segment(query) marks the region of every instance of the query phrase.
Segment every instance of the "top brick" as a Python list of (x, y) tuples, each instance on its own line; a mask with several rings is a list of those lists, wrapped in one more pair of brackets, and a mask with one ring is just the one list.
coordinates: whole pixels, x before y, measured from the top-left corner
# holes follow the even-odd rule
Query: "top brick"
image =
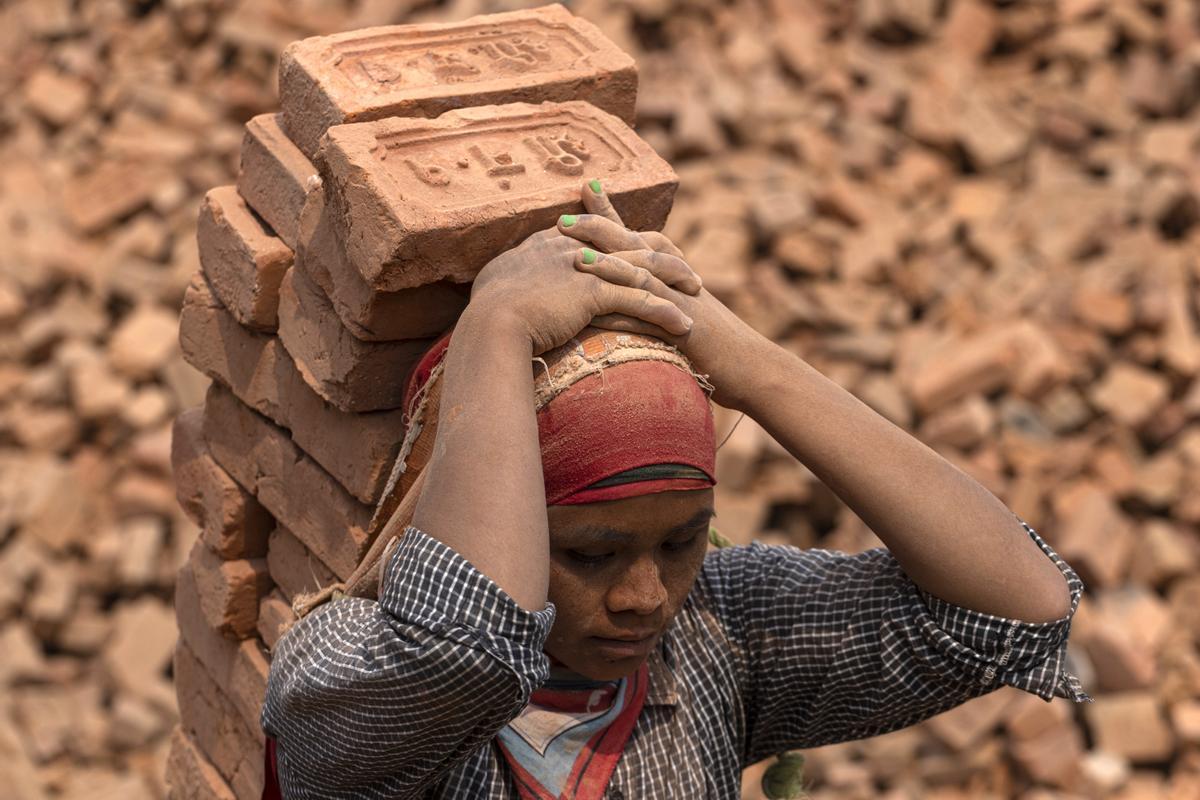
[(327, 133), (317, 163), (337, 240), (341, 242), (347, 259), (373, 290), (392, 292), (445, 280), (469, 283), (488, 261), (536, 232), (554, 227), (559, 215), (582, 212), (581, 191), (587, 178), (600, 179), (616, 211), (631, 230), (661, 230), (670, 211), (678, 180), (674, 170), (621, 120), (583, 101), (538, 104), (512, 103), (450, 111), (435, 119), (393, 117), (380, 121), (335, 126)]
[(285, 131), (308, 157), (314, 158), (323, 134), (330, 126), (392, 117), (436, 117), (448, 110), (472, 106), (518, 102), (585, 100), (633, 125), (638, 77), (634, 60), (603, 35), (595, 26), (557, 4), (533, 9), (472, 17), (460, 22), (374, 27), (294, 42), (285, 49), (280, 61), (279, 88)]

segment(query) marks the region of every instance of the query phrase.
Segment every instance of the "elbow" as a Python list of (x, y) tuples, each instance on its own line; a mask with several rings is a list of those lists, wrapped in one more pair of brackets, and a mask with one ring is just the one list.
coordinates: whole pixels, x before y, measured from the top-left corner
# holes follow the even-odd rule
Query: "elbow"
[(1060, 620), (1069, 616), (1072, 612), (1072, 596), (1065, 577), (1060, 574), (1057, 583), (1056, 588), (1051, 595), (1054, 599), (1052, 604), (1053, 610), (1053, 615), (1052, 620)]
[(1056, 572), (1055, 576), (1050, 580), (1047, 586), (1035, 595), (1039, 600), (1038, 604), (1030, 610), (1024, 621), (1037, 624), (1051, 623), (1060, 621), (1070, 616), (1072, 612), (1072, 598), (1069, 586), (1064, 576)]

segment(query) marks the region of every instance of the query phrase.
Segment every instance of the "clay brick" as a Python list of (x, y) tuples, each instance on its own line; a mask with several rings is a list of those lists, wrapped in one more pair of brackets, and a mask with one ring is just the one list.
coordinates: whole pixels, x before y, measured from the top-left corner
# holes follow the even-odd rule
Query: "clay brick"
[(1097, 697), (1094, 703), (1085, 706), (1083, 710), (1098, 749), (1125, 757), (1135, 764), (1165, 762), (1170, 758), (1174, 748), (1173, 733), (1164, 716), (1159, 702), (1151, 692), (1128, 692)]
[(370, 545), (366, 532), (373, 511), (372, 507), (359, 503), (326, 472), (298, 448), (285, 431), (241, 403), (227, 389), (214, 382), (207, 395), (204, 432), (213, 458), (244, 487), (253, 492), (279, 523), (290, 530), (342, 580), (351, 574)]
[(1077, 780), (1080, 768), (1080, 759), (1084, 756), (1085, 748), (1082, 734), (1074, 724), (1064, 723), (1052, 727), (1030, 739), (1013, 743), (1012, 756), (1037, 783), (1070, 788)]
[(241, 150), (237, 190), (253, 210), (262, 217), (281, 240), (294, 251), (297, 245), (297, 227), (304, 201), (306, 181), (317, 172), (309, 160), (284, 133), (281, 126), (282, 114), (269, 114), (258, 115), (247, 122)]
[(1073, 719), (1072, 703), (1063, 699), (1055, 699), (1048, 703), (1035, 695), (1023, 694), (1018, 696), (1006, 710), (1005, 727), (1012, 741), (1017, 742), (1032, 740), (1058, 726), (1071, 724)]
[(982, 59), (992, 47), (998, 28), (998, 15), (994, 7), (979, 0), (964, 0), (956, 3), (949, 11), (942, 33), (943, 41), (950, 52), (971, 59)]
[(73, 178), (64, 186), (63, 207), (74, 226), (82, 233), (88, 234), (95, 233), (138, 210), (150, 200), (153, 185), (146, 172), (139, 164), (123, 161), (106, 161), (86, 173)]
[(1194, 700), (1186, 700), (1176, 704), (1171, 708), (1170, 713), (1173, 729), (1180, 740), (1189, 744), (1200, 744), (1200, 701)]
[(271, 588), (266, 559), (247, 559), (223, 560), (198, 539), (193, 547), (190, 558), (196, 580), (200, 590), (202, 607), (209, 625), (227, 637), (242, 639), (255, 634), (259, 599)]
[(253, 730), (246, 724), (220, 686), (207, 672), (185, 641), (180, 641), (175, 649), (174, 676), (182, 729), (195, 742), (239, 798), (261, 797), (264, 778), (263, 735), (258, 725)]
[(205, 275), (213, 291), (223, 304), (243, 325), (259, 330), (272, 331), (277, 327), (278, 287), (283, 275), (293, 264), (293, 251), (253, 212), (233, 186), (223, 186), (209, 190), (199, 212), (197, 233), (200, 261)]
[(336, 582), (336, 576), (309, 551), (290, 531), (281, 527), (271, 532), (268, 550), (267, 561), (272, 579), (289, 603), (299, 594), (312, 592), (318, 589)]
[(114, 616), (112, 635), (105, 644), (102, 662), (111, 682), (120, 689), (169, 707), (170, 687), (163, 675), (163, 670), (169, 661), (172, 644), (175, 638), (175, 624), (171, 610), (165, 603), (144, 594), (140, 599), (119, 606)]
[(392, 342), (365, 342), (353, 336), (340, 321), (320, 289), (301, 272), (291, 269), (281, 285), (279, 337), (305, 381), (316, 393), (343, 411), (363, 412), (393, 409), (401, 407), (408, 375), (435, 339), (415, 339)]
[[(1097, 487), (1089, 485), (1080, 489), (1072, 502), (1059, 502), (1058, 515), (1060, 520), (1054, 543), (1057, 552), (1078, 571), (1086, 584), (1095, 590), (1118, 585), (1128, 566), (1128, 561), (1136, 543), (1132, 525), (1110, 496)], [(1060, 494), (1059, 501), (1065, 500)]]
[(393, 117), (436, 117), (445, 112), (467, 106), (536, 101), (585, 100), (633, 124), (638, 74), (632, 58), (620, 50), (593, 25), (556, 4), (540, 8), (468, 18), (460, 22), (376, 27), (294, 42), (285, 49), (280, 60), (279, 91), (285, 129), (302, 151), (312, 157), (325, 130), (334, 125)]
[(448, 112), (435, 120), (394, 118), (330, 128), (318, 164), (339, 239), (345, 244), (347, 257), (374, 290), (396, 291), (445, 279), (469, 283), (489, 260), (536, 232), (553, 227), (560, 214), (580, 211), (579, 192), (584, 179), (599, 177), (625, 225), (636, 230), (661, 229), (670, 210), (678, 180), (672, 168), (619, 119), (585, 102), (485, 106)]
[(219, 304), (201, 275), (196, 275), (185, 296), (180, 323), (180, 339), (184, 357), (194, 367), (230, 388), (241, 401), (290, 431), (293, 440), (361, 502), (373, 504), (378, 500), (403, 439), (402, 409), (363, 414), (348, 414), (327, 403), (308, 386), (278, 338), (253, 332), (241, 325)]
[(262, 643), (256, 637), (241, 641), (232, 667), (229, 694), (234, 705), (238, 707), (251, 730), (259, 730), (262, 708), (265, 697), (270, 664), (269, 658)]
[(1016, 698), (1016, 690), (1002, 689), (982, 696), (951, 710), (930, 718), (925, 724), (938, 738), (955, 751), (962, 752), (974, 746), (988, 733), (998, 727)]
[(203, 435), (203, 407), (186, 410), (177, 417), (172, 427), (171, 460), (179, 504), (201, 531), (201, 539), (223, 559), (258, 558), (266, 554), (268, 534), (275, 524), (269, 514), (254, 497), (234, 481), (210, 456)]
[(90, 91), (88, 85), (77, 77), (59, 72), (51, 67), (45, 66), (38, 69), (29, 77), (24, 86), (24, 98), (33, 112), (50, 123), (58, 127), (64, 126), (79, 118), (86, 110), (90, 99)]
[(1066, 366), (1053, 342), (1035, 324), (1022, 321), (991, 329), (962, 340), (954, 340), (930, 355), (908, 376), (907, 389), (918, 408), (929, 412), (974, 393), (986, 395), (998, 389), (1007, 387), (1023, 395), (1035, 395), (1065, 375)]
[(1137, 582), (1153, 586), (1165, 585), (1174, 579), (1195, 572), (1200, 561), (1200, 544), (1191, 536), (1184, 533), (1181, 527), (1161, 520), (1151, 519), (1142, 524), (1139, 546), (1133, 555), (1131, 575)]
[(971, 395), (960, 403), (942, 409), (925, 420), (920, 428), (919, 436), (922, 441), (930, 445), (946, 444), (956, 448), (965, 450), (976, 446), (990, 433), (995, 421), (995, 415), (991, 406), (980, 395)]
[(1119, 362), (1112, 365), (1102, 379), (1091, 389), (1090, 396), (1092, 403), (1121, 425), (1137, 427), (1148, 421), (1162, 406), (1168, 398), (1170, 389), (1168, 382), (1163, 376), (1123, 362)]
[(108, 344), (107, 353), (110, 364), (119, 372), (133, 379), (144, 379), (153, 377), (168, 364), (178, 351), (175, 335), (178, 320), (175, 313), (155, 304), (145, 303), (131, 311), (112, 332)]
[(1122, 691), (1151, 688), (1158, 677), (1155, 655), (1139, 648), (1126, 632), (1112, 624), (1101, 624), (1087, 634), (1085, 642), (1086, 650), (1094, 668), (1099, 688), (1105, 691)]
[(1080, 286), (1073, 292), (1071, 300), (1073, 313), (1082, 321), (1106, 333), (1122, 335), (1129, 331), (1134, 322), (1133, 305), (1131, 298), (1125, 293), (1105, 287), (1095, 286)]
[(172, 733), (167, 765), (167, 783), (175, 800), (238, 800), (223, 777), (194, 742), (183, 731), (181, 727), (176, 727)]
[(264, 642), (269, 649), (273, 649), (278, 640), (297, 619), (288, 601), (277, 587), (260, 601), (258, 625), (258, 631)]
[(756, 421), (748, 417), (743, 417), (719, 406), (714, 409), (716, 427), (719, 432), (718, 441), (723, 442), (716, 459), (716, 468), (723, 485), (736, 491), (743, 491), (754, 485), (769, 436)]
[(323, 188), (318, 184), (309, 194), (301, 218), (296, 257), (296, 266), (321, 289), (350, 333), (357, 338), (367, 341), (388, 341), (438, 336), (454, 324), (469, 301), (471, 285), (440, 281), (418, 287), (391, 292), (374, 291), (347, 259), (326, 213)]
[(236, 641), (223, 636), (208, 624), (192, 563), (188, 562), (179, 571), (175, 591), (175, 602), (179, 636), (213, 681), (222, 687), (238, 717), (245, 722), (248, 729), (262, 742), (262, 736), (258, 724), (263, 695), (258, 689), (259, 680), (253, 676), (262, 671), (263, 657), (256, 639)]

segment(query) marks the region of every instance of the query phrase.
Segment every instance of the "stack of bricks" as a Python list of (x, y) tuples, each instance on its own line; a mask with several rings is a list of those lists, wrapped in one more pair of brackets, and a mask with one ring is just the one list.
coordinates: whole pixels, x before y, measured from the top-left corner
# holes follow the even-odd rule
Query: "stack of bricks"
[(631, 130), (638, 82), (634, 62), (590, 24), (556, 5), (441, 24), (380, 27), (303, 40), (286, 48), (279, 68), (281, 113), (257, 116), (246, 125), (238, 184), (209, 190), (200, 210), (198, 232), (201, 269), (187, 289), (179, 326), (184, 358), (213, 380), (203, 407), (181, 414), (174, 427), (173, 458), (180, 502), (203, 530), (176, 583), (176, 607), (180, 631), (174, 666), (181, 721), (173, 740), (167, 778), (177, 798), (259, 798), (262, 789), (264, 736), (259, 721), (271, 650), (294, 619), (295, 597), (349, 576), (371, 544), (371, 522), (404, 438), (403, 394), (410, 371), (430, 344), (453, 325), (469, 300), (471, 280), (491, 258), (580, 207), (579, 192), (586, 179), (599, 178), (631, 229), (662, 229), (678, 182), (672, 169)]

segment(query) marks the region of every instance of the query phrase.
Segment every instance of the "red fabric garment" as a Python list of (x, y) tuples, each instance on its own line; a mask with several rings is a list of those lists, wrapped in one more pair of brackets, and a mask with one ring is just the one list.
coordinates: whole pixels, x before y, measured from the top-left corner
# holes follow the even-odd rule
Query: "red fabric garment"
[[(648, 360), (616, 364), (581, 379), (551, 400), (537, 415), (547, 505), (581, 504), (619, 499), (664, 491), (707, 488), (715, 485), (715, 432), (708, 397), (694, 378), (670, 363)], [(593, 483), (633, 468), (654, 464), (682, 464), (702, 470), (709, 479), (668, 478), (589, 489)], [(406, 388), (404, 407), (411, 414), (416, 395), (448, 350), (452, 329), (432, 345), (413, 371)]]
[(265, 764), (264, 774), (265, 778), (262, 800), (283, 800), (277, 772), (276, 740), (267, 734), (264, 754)]

